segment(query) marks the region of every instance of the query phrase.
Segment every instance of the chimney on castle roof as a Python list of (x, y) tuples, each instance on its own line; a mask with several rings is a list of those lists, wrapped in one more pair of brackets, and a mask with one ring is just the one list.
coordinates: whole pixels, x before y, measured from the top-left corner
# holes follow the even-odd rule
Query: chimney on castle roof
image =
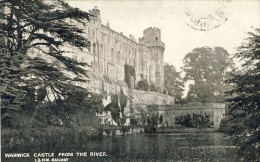
[(109, 29), (110, 27), (109, 20), (107, 20), (107, 23), (106, 25)]
[(135, 40), (134, 36), (131, 34), (129, 34), (129, 39), (133, 41)]

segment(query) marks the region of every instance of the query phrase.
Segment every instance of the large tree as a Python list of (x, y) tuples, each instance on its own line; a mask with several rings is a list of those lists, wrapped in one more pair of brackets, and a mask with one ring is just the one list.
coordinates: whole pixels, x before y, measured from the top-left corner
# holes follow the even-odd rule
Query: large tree
[(222, 102), (224, 101), (224, 92), (226, 88), (224, 82), (224, 80), (228, 77), (228, 73), (233, 67), (233, 63), (230, 58), (229, 54), (224, 48), (220, 47), (211, 48), (207, 47), (195, 48), (192, 52), (191, 52), (186, 55), (183, 61), (184, 63), (183, 70), (185, 73), (184, 81), (192, 80), (194, 83), (190, 88), (189, 92), (187, 97), (188, 101), (194, 99), (194, 98), (201, 102), (211, 102), (215, 101)]
[(233, 129), (229, 133), (233, 134), (237, 141), (240, 148), (241, 153), (246, 157), (248, 161), (260, 161), (260, 29), (256, 29), (256, 32), (252, 33), (252, 32), (249, 33), (248, 42), (240, 46), (235, 56), (243, 61), (243, 70), (234, 74), (232, 79), (227, 80), (227, 82), (232, 84), (236, 87), (227, 93), (228, 97), (227, 101), (230, 102), (229, 109), (229, 118), (227, 122), (230, 130), (230, 125)]
[(66, 55), (65, 46), (74, 46), (81, 49), (89, 46), (89, 41), (81, 34), (84, 34), (83, 26), (89, 20), (90, 16), (88, 13), (72, 7), (61, 0), (50, 1), (38, 0), (29, 1), (27, 0), (4, 0), (0, 2), (0, 35), (3, 40), (0, 45), (1, 53), (0, 59), (1, 67), (0, 81), (1, 85), (1, 100), (2, 122), (8, 119), (12, 118), (12, 112), (21, 110), (31, 108), (30, 112), (33, 114), (37, 111), (37, 106), (46, 98), (50, 99), (52, 97), (56, 100), (64, 99), (74, 94), (72, 92), (85, 91), (83, 88), (77, 87), (74, 83), (79, 81), (84, 82), (87, 75), (83, 67), (87, 64), (77, 62)]
[(179, 101), (182, 97), (184, 89), (184, 83), (180, 74), (180, 72), (176, 71), (176, 68), (172, 65), (170, 65), (166, 63), (164, 66), (164, 83), (165, 87), (167, 90), (169, 95), (174, 97), (177, 100), (175, 101)]

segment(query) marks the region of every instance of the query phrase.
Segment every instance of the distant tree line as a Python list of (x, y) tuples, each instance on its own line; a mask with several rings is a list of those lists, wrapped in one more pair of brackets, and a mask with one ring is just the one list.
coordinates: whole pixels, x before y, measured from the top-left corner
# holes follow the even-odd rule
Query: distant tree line
[[(221, 47), (210, 48), (206, 47), (196, 48), (186, 55), (183, 60), (185, 65), (181, 68), (185, 76), (181, 78), (179, 74), (172, 65), (165, 65), (165, 85), (170, 95), (174, 96), (177, 100), (176, 103), (199, 102), (205, 103), (208, 102), (226, 102), (227, 108), (226, 117), (221, 121), (220, 130), (233, 136), (240, 149), (239, 152), (247, 161), (259, 161), (260, 153), (260, 88), (260, 30), (258, 27), (254, 32), (250, 32), (248, 38), (245, 39), (247, 42), (238, 47), (234, 57), (242, 62), (242, 68), (235, 68), (233, 60), (225, 49)], [(176, 122), (182, 125), (190, 127), (194, 126), (193, 118), (189, 115), (185, 115), (176, 118)], [(187, 81), (192, 81), (192, 84), (190, 84), (187, 96), (184, 98), (179, 95), (183, 93), (183, 83), (187, 83)], [(208, 127), (208, 120), (206, 116), (202, 117), (200, 116), (198, 121), (203, 121)]]
[[(184, 65), (179, 73), (173, 65), (165, 64), (164, 69), (164, 84), (167, 90), (169, 95), (175, 97), (176, 103), (199, 102), (205, 103), (212, 102), (224, 102), (224, 92), (232, 87), (230, 84), (223, 82), (230, 77), (230, 73), (234, 68), (234, 64), (228, 52), (224, 48), (220, 47), (211, 48), (209, 47), (202, 47), (200, 48), (196, 48), (186, 55), (183, 60)], [(187, 95), (184, 99), (183, 95), (184, 89), (184, 84), (188, 83), (191, 82)], [(183, 72), (184, 77), (180, 76)]]

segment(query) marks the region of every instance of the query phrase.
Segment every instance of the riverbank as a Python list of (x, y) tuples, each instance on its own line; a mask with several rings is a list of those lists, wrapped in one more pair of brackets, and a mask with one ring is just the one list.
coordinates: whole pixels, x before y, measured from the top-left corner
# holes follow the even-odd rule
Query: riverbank
[(106, 136), (110, 136), (127, 135), (143, 133), (149, 134), (164, 133), (204, 133), (219, 132), (219, 130), (218, 129), (213, 127), (207, 128), (189, 128), (180, 126), (170, 127), (158, 127), (160, 128), (153, 127), (155, 128), (149, 127), (132, 127), (128, 126), (122, 127), (112, 126), (108, 126), (110, 127), (106, 127), (102, 128), (102, 132), (101, 135)]
[(156, 133), (206, 133), (215, 132), (218, 130), (215, 128), (192, 128), (176, 127), (159, 127), (158, 129), (157, 127)]
[(53, 150), (61, 148), (71, 147), (71, 146), (75, 147), (83, 142), (94, 139), (98, 139), (98, 129), (93, 127), (77, 127), (73, 128), (59, 127), (48, 127), (44, 128), (31, 128), (9, 129), (1, 129), (1, 144), (2, 150), (18, 151), (22, 152), (23, 151), (31, 151), (29, 150), (38, 151), (44, 151)]
[(139, 126), (137, 127), (123, 127), (112, 126), (108, 127), (102, 127), (100, 132), (100, 128), (88, 127), (80, 127), (72, 128), (58, 127), (36, 128), (11, 129), (2, 129), (1, 137), (1, 145), (3, 149), (11, 150), (15, 151), (16, 150), (21, 150), (19, 151), (31, 149), (39, 151), (56, 149), (69, 147), (73, 146), (75, 148), (83, 142), (90, 140), (100, 139), (106, 136), (130, 136), (133, 134), (152, 134), (175, 133), (206, 133), (217, 132), (217, 129), (213, 128), (195, 128), (173, 127), (162, 127), (155, 129), (156, 131), (152, 133), (145, 132), (145, 128)]

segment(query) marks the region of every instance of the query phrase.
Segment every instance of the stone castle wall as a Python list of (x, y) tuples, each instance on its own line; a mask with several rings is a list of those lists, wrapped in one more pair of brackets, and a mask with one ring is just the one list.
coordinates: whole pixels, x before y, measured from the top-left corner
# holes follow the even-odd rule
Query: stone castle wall
[(150, 92), (137, 90), (132, 90), (131, 92), (133, 108), (134, 107), (137, 105), (158, 105), (162, 106), (175, 104), (174, 103), (174, 98), (171, 96), (154, 92)]
[(179, 116), (190, 114), (192, 117), (194, 113), (195, 114), (209, 115), (210, 117), (210, 122), (214, 124), (211, 126), (214, 126), (216, 128), (218, 128), (220, 124), (221, 119), (224, 117), (225, 111), (225, 104), (223, 103), (204, 103), (206, 104), (198, 103), (191, 103), (187, 104), (177, 104), (164, 107), (163, 107), (159, 110), (159, 114), (162, 114), (164, 118), (164, 123), (165, 125), (167, 120), (169, 126), (174, 126), (176, 117)]
[(146, 79), (149, 83), (154, 85), (163, 90), (164, 86), (164, 74), (163, 70), (164, 62), (163, 58), (164, 44), (161, 40), (161, 33), (159, 28), (153, 28), (151, 27), (144, 30), (143, 37), (137, 42), (133, 35), (126, 36), (122, 33), (111, 29), (109, 24), (104, 25), (101, 21), (100, 9), (95, 8), (90, 11), (90, 13), (95, 16), (84, 26), (80, 26), (85, 30), (84, 36), (91, 42), (91, 46), (89, 48), (85, 48), (81, 50), (73, 47), (65, 50), (71, 51), (71, 57), (76, 60), (87, 63), (90, 67), (86, 66), (87, 70), (89, 70), (90, 83), (80, 85), (92, 91), (99, 93), (102, 86), (102, 81), (116, 86), (109, 86), (112, 88), (107, 88), (109, 94), (118, 91), (114, 88), (118, 86), (125, 87), (125, 64), (134, 67), (135, 71), (135, 83), (142, 79)]

